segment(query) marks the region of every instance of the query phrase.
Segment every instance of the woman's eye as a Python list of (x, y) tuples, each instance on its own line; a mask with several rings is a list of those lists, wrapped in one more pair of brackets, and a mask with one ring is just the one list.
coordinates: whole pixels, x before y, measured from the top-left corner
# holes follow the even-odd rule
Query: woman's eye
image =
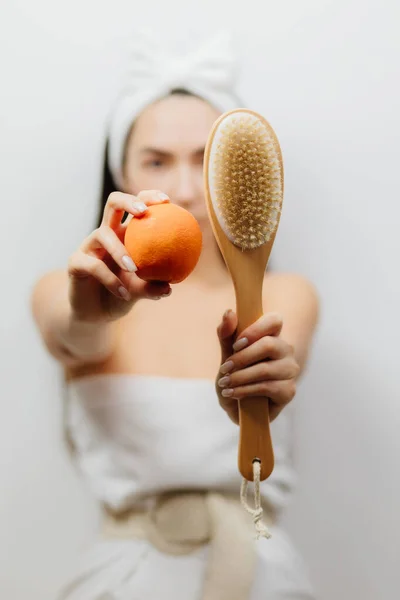
[(147, 166), (154, 168), (158, 168), (162, 166), (163, 164), (162, 160), (158, 159), (152, 159), (147, 162)]

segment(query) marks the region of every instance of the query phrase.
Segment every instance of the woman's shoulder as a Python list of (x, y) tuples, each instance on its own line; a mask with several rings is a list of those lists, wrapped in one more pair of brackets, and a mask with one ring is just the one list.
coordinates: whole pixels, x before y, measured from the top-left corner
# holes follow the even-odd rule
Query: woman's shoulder
[(36, 318), (38, 311), (45, 309), (49, 302), (52, 302), (59, 293), (66, 288), (68, 281), (68, 276), (66, 270), (59, 269), (47, 272), (37, 277), (33, 283), (30, 294), (31, 310)]
[(316, 287), (312, 281), (306, 277), (300, 274), (288, 272), (267, 272), (264, 278), (263, 289), (263, 295), (267, 301), (272, 299), (275, 305), (275, 300), (283, 299), (287, 300), (292, 299), (300, 303), (304, 303), (313, 305), (317, 307), (319, 303), (319, 296)]
[(32, 288), (32, 295), (43, 290), (48, 291), (59, 287), (65, 285), (68, 279), (68, 275), (66, 269), (54, 269), (41, 274), (34, 280)]

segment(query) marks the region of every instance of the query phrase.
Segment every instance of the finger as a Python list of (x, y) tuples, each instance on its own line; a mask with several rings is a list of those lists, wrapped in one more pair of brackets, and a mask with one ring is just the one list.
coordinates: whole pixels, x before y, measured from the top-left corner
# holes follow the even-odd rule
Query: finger
[(283, 324), (282, 317), (277, 313), (267, 313), (261, 317), (254, 323), (241, 332), (239, 332), (238, 339), (234, 346), (234, 350), (239, 350), (245, 346), (253, 343), (264, 336), (278, 336), (281, 332)]
[[(132, 297), (147, 299), (157, 300), (171, 296), (172, 289), (168, 283), (164, 282), (147, 282), (142, 280), (137, 277), (132, 277), (126, 273), (127, 278), (131, 277), (131, 281), (126, 286)], [(124, 281), (124, 277), (120, 278)]]
[(103, 225), (94, 231), (87, 239), (81, 248), (83, 252), (92, 253), (97, 253), (101, 251), (107, 252), (113, 259), (121, 269), (132, 273), (137, 271), (137, 267), (133, 261), (124, 245), (114, 231), (108, 226)]
[(170, 202), (170, 199), (168, 195), (159, 190), (142, 190), (137, 196), (138, 200), (144, 203), (148, 206), (166, 203)]
[(232, 354), (232, 346), (234, 341), (236, 328), (237, 328), (237, 317), (233, 310), (228, 309), (224, 314), (221, 322), (217, 329), (217, 334), (220, 342), (221, 350), (221, 363), (225, 362), (228, 357)]
[(284, 406), (294, 398), (296, 391), (296, 384), (294, 380), (278, 381), (267, 381), (231, 388), (223, 389), (221, 395), (225, 398), (234, 398), (240, 400), (245, 398), (258, 397), (263, 397), (270, 398), (275, 404)]
[(68, 266), (68, 272), (69, 276), (76, 279), (79, 285), (79, 280), (84, 280), (88, 277), (92, 277), (100, 283), (109, 291), (117, 297), (128, 301), (132, 299), (129, 292), (118, 277), (112, 272), (102, 260), (78, 250), (70, 259)]
[(147, 209), (147, 205), (134, 196), (120, 192), (112, 192), (108, 198), (103, 213), (102, 225), (106, 225), (115, 230), (121, 225), (122, 218), (126, 212), (131, 215), (139, 217), (145, 213)]
[(268, 359), (273, 360), (278, 360), (286, 356), (291, 353), (291, 347), (281, 338), (267, 336), (269, 337), (264, 337), (255, 342), (250, 346), (229, 356), (221, 367), (221, 372), (225, 374), (250, 366), (257, 362), (264, 361)]
[(265, 381), (276, 380), (281, 381), (293, 379), (297, 377), (299, 372), (299, 368), (295, 360), (291, 357), (285, 357), (284, 359), (267, 362), (262, 362), (234, 372), (229, 375), (222, 376), (218, 381), (218, 386), (222, 388), (234, 388)]
[[(147, 206), (151, 206), (159, 204), (169, 203), (170, 199), (168, 195), (164, 193), (159, 190), (143, 190), (138, 194), (136, 198), (139, 203)], [(139, 215), (129, 214), (125, 220), (122, 225), (125, 230), (129, 223), (132, 218), (141, 216), (145, 211)]]
[(166, 282), (153, 281), (149, 282), (143, 280), (137, 277), (135, 273), (131, 273), (127, 271), (119, 271), (118, 275), (123, 285), (128, 291), (133, 301), (144, 299), (160, 300), (158, 299), (169, 297), (172, 292), (171, 286)]
[(270, 422), (274, 421), (284, 408), (284, 405), (278, 405), (270, 401), (269, 404), (269, 418)]

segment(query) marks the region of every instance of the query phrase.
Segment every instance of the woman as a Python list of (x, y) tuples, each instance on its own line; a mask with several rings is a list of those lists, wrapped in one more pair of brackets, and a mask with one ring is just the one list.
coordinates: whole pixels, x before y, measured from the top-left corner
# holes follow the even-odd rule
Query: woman
[[(104, 510), (104, 524), (98, 541), (62, 597), (69, 600), (132, 599), (216, 600), (301, 599), (313, 597), (299, 558), (276, 522), (292, 486), (287, 410), (281, 410), (294, 398), (296, 382), (304, 369), (317, 318), (317, 297), (311, 284), (299, 276), (267, 272), (264, 284), (265, 316), (246, 330), (234, 345), (236, 322), (232, 284), (211, 231), (204, 202), (202, 166), (204, 147), (212, 125), (221, 112), (238, 105), (231, 78), (232, 59), (220, 39), (181, 61), (165, 60), (165, 47), (157, 54), (153, 43), (149, 52), (141, 39), (126, 88), (115, 107), (108, 134), (99, 225), (70, 257), (67, 269), (44, 275), (34, 288), (32, 303), (34, 316), (47, 349), (65, 368), (68, 395), (67, 424), (78, 464)], [(192, 212), (203, 232), (203, 249), (197, 267), (188, 279), (173, 288), (164, 283), (145, 283), (135, 275), (136, 268), (123, 246), (124, 214), (137, 219), (153, 204), (172, 201)], [(238, 440), (238, 399), (256, 395), (269, 398), (276, 463), (273, 474), (262, 486), (263, 502), (273, 539), (254, 543), (242, 508), (235, 505), (240, 483), (236, 459)]]

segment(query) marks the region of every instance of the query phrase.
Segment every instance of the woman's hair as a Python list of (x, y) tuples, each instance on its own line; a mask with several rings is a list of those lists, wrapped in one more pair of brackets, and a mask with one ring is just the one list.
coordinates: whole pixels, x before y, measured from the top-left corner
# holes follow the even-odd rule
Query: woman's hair
[[(105, 205), (110, 194), (115, 191), (120, 191), (115, 184), (108, 162), (108, 148), (109, 142), (107, 138), (103, 157), (102, 180), (97, 214), (96, 227), (101, 225), (102, 218)], [(195, 96), (197, 95), (184, 88), (175, 88), (170, 91), (168, 95), (174, 95)]]

